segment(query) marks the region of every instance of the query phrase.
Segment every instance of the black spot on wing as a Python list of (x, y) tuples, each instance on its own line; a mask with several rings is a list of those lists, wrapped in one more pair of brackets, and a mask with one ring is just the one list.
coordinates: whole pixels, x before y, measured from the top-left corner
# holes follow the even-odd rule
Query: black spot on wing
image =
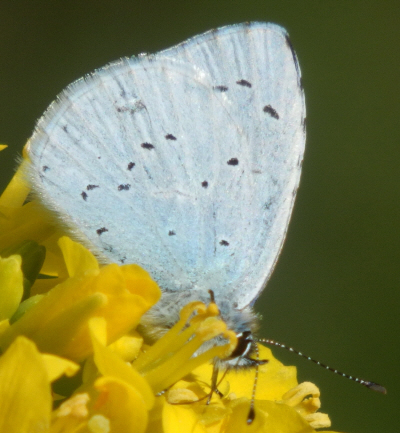
[(175, 231), (171, 230), (168, 232), (169, 237), (170, 236), (172, 236), (176, 235)]
[(269, 199), (269, 201), (265, 203), (263, 207), (264, 207), (265, 210), (269, 210), (272, 204), (273, 204), (273, 200), (271, 199)]
[(172, 134), (168, 134), (164, 137), (168, 140), (177, 140), (177, 138)]
[(131, 185), (129, 184), (120, 184), (118, 187), (118, 191), (129, 190)]
[(42, 171), (45, 172), (46, 172), (51, 169), (49, 167), (45, 165), (45, 166), (42, 167)]
[(246, 80), (242, 79), (235, 82), (238, 83), (236, 84), (246, 87), (251, 88), (252, 86), (252, 84)]
[(132, 115), (133, 115), (137, 112), (142, 110), (147, 107), (140, 101), (136, 101), (133, 105), (119, 106), (115, 105), (115, 108), (118, 113), (128, 113)]
[(86, 192), (84, 190), (81, 194), (82, 198), (86, 201), (88, 196)]
[(226, 241), (226, 240), (222, 240), (219, 242), (221, 246), (229, 246), (229, 242)]
[(88, 191), (92, 190), (96, 188), (99, 188), (99, 185), (88, 184), (86, 187), (86, 188)]
[(270, 105), (266, 105), (263, 109), (264, 112), (268, 114), (272, 117), (276, 119), (279, 119), (279, 115), (275, 109)]
[(133, 162), (129, 162), (127, 168), (130, 172), (131, 171), (135, 165), (135, 163)]
[(151, 143), (145, 142), (146, 143), (142, 143), (141, 146), (142, 148), (150, 150), (155, 148), (154, 147)]
[(213, 86), (213, 89), (216, 90), (221, 91), (219, 92), (224, 92), (228, 91), (228, 87), (223, 85), (216, 85), (218, 86)]
[(201, 184), (203, 188), (207, 188), (208, 186), (208, 182), (207, 181), (203, 181)]
[(239, 164), (239, 160), (236, 158), (232, 158), (226, 162), (228, 163), (226, 164), (230, 165), (235, 166)]
[(101, 228), (96, 230), (96, 232), (99, 236), (105, 232), (109, 231), (108, 230), (107, 228), (103, 227)]

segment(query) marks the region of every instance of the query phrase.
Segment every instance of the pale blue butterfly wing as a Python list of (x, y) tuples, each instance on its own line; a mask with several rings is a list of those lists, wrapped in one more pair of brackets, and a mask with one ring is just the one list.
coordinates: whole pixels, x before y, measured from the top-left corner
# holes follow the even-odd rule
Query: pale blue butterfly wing
[(35, 190), (44, 204), (58, 214), (71, 232), (104, 258), (121, 263), (138, 263), (147, 269), (165, 291), (213, 290), (217, 295), (228, 299), (239, 309), (249, 305), (263, 288), (271, 273), (284, 240), (299, 181), (305, 141), (305, 107), (298, 63), (284, 30), (274, 24), (252, 23), (226, 27), (203, 34), (158, 54), (127, 59), (109, 65), (70, 85), (51, 106), (39, 122), (28, 147), (32, 163), (28, 173)]

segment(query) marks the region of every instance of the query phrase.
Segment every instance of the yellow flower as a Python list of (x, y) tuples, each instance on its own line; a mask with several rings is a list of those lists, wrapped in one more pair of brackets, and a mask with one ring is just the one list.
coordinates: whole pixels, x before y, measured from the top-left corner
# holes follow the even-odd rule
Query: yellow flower
[(71, 376), (78, 370), (79, 366), (73, 362), (50, 355), (40, 354), (33, 343), (23, 337), (18, 337), (6, 352), (0, 359), (0, 431), (10, 433), (47, 432), (50, 426), (52, 406), (51, 383), (63, 374)]
[[(234, 371), (219, 375), (218, 392), (211, 393), (212, 359), (228, 357), (237, 344), (237, 337), (221, 320), (216, 303), (192, 302), (183, 308), (179, 322), (152, 346), (146, 345), (136, 328), (143, 314), (157, 302), (162, 293), (146, 271), (135, 265), (99, 265), (96, 259), (87, 249), (65, 237), (50, 215), (34, 200), (25, 204), (29, 191), (19, 169), (0, 199), (0, 328), (0, 432), (26, 432), (157, 433), (182, 432), (227, 433), (231, 432), (306, 433), (330, 426), (329, 417), (316, 411), (320, 408), (319, 390), (311, 383), (297, 384), (295, 367), (285, 367), (273, 357), (269, 349), (259, 346), (260, 358), (269, 360), (267, 364), (260, 366), (254, 404), (255, 418), (252, 424), (247, 424), (255, 373), (253, 369)], [(202, 344), (218, 335), (224, 336), (226, 345), (212, 347), (204, 352), (198, 351)]]
[(160, 298), (160, 290), (149, 274), (136, 265), (128, 265), (120, 266), (112, 264), (100, 268), (94, 256), (82, 246), (73, 242), (65, 236), (60, 241), (60, 247), (64, 255), (69, 278), (53, 288), (0, 335), (0, 348), (5, 350), (19, 334), (32, 339), (41, 351), (52, 353), (78, 361), (85, 359), (92, 351), (87, 322), (92, 317), (104, 317), (108, 324), (108, 343), (111, 343), (125, 334), (139, 323), (141, 316)]

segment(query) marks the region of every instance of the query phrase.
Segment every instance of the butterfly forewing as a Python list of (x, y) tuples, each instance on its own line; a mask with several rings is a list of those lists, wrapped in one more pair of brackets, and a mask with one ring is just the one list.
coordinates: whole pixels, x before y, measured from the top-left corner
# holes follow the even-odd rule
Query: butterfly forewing
[(304, 148), (304, 100), (297, 61), (283, 29), (271, 24), (254, 23), (228, 27), (206, 33), (158, 54), (128, 59), (112, 64), (69, 86), (52, 105), (40, 121), (28, 147), (32, 163), (29, 174), (42, 201), (61, 216), (65, 225), (99, 255), (120, 263), (138, 263), (148, 270), (164, 290), (211, 289), (227, 297), (232, 291), (240, 309), (253, 301), (270, 275), (284, 239), (298, 185)]

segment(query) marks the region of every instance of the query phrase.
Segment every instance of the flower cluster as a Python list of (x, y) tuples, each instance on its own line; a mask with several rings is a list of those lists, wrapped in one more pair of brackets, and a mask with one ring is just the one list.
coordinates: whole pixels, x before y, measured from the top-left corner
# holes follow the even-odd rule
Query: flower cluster
[[(329, 417), (316, 411), (320, 408), (319, 389), (311, 383), (297, 384), (295, 367), (285, 367), (273, 357), (269, 349), (259, 346), (260, 357), (269, 361), (260, 367), (255, 403), (255, 420), (248, 426), (247, 421), (255, 372), (251, 370), (227, 372), (218, 384), (218, 391), (209, 400), (213, 358), (229, 356), (236, 344), (236, 336), (220, 318), (217, 305), (192, 302), (183, 308), (178, 323), (152, 346), (146, 345), (136, 328), (142, 317), (159, 299), (162, 293), (148, 273), (137, 265), (100, 265), (90, 251), (67, 237), (48, 212), (34, 199), (26, 203), (29, 192), (20, 168), (0, 198), (0, 411), (0, 431), (9, 433), (34, 432), (138, 433), (143, 432), (227, 432), (310, 433), (330, 425)], [(221, 334), (228, 343), (198, 352), (201, 344)]]

